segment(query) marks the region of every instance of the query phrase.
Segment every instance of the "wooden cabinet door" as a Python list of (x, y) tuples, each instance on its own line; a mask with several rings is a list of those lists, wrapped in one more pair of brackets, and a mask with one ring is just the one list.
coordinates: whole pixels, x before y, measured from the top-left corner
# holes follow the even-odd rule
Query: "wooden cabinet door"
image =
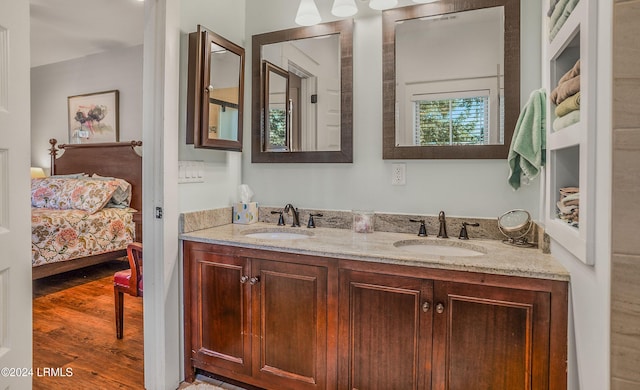
[(459, 283), (436, 281), (434, 287), (433, 386), (433, 390), (467, 390), (471, 389), (504, 390), (537, 390), (548, 389), (550, 293)]
[(192, 285), (188, 290), (191, 295), (190, 314), (192, 358), (197, 362), (197, 366), (205, 369), (215, 367), (243, 374), (251, 374), (251, 351), (249, 307), (250, 292), (248, 280), (249, 271), (247, 258), (223, 255), (202, 251), (192, 250), (188, 253), (190, 264), (190, 281)]
[(327, 389), (327, 267), (252, 259), (252, 276), (260, 279), (253, 279), (252, 304), (253, 362), (254, 366), (253, 377), (275, 389)]
[(431, 300), (432, 294), (432, 282), (420, 279), (347, 270), (342, 269), (339, 275), (339, 389), (359, 390), (430, 389), (432, 316)]

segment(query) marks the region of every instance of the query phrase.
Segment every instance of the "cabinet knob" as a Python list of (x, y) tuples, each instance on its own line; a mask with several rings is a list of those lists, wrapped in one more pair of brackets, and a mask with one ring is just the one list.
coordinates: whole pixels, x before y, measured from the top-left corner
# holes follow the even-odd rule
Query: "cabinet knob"
[(246, 283), (249, 279), (250, 278), (246, 275), (244, 275), (240, 278), (240, 282), (243, 284)]
[(430, 307), (430, 303), (427, 301), (422, 304), (422, 309), (424, 313), (425, 311), (425, 313), (429, 311)]
[(442, 303), (438, 303), (436, 306), (436, 311), (438, 314), (442, 314), (444, 311), (444, 305)]
[(251, 285), (253, 285), (257, 284), (260, 280), (261, 279), (257, 276), (253, 277), (251, 277), (249, 281)]

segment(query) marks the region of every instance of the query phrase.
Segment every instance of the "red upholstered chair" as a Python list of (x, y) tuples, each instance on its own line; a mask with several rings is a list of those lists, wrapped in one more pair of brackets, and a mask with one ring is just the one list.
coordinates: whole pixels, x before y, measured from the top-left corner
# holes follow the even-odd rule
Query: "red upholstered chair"
[(113, 279), (115, 304), (116, 328), (117, 338), (122, 340), (123, 334), (123, 309), (124, 293), (128, 294), (135, 297), (142, 297), (143, 293), (143, 289), (142, 272), (143, 268), (142, 255), (142, 244), (137, 242), (128, 244), (127, 253), (130, 269), (116, 272)]

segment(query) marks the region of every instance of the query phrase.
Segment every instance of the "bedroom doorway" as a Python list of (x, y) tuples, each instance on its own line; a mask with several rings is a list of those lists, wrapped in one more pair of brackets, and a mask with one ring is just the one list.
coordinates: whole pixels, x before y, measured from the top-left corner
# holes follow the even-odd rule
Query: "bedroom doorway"
[[(31, 35), (31, 112), (31, 166), (49, 168), (49, 138), (55, 138), (61, 143), (71, 143), (67, 111), (68, 97), (104, 91), (119, 90), (119, 103), (117, 107), (119, 118), (118, 141), (142, 140), (142, 100), (144, 20), (144, 3), (134, 0), (111, 2), (92, 0), (29, 0)], [(116, 340), (113, 288), (112, 284), (113, 274), (118, 270), (128, 266), (128, 262), (114, 261), (102, 265), (47, 278), (33, 282), (33, 367), (73, 368), (73, 377), (59, 377), (54, 381), (44, 382), (35, 377), (33, 388), (101, 388), (109, 382), (111, 388), (144, 388), (144, 336), (142, 299), (125, 296), (124, 339)], [(81, 8), (100, 18), (87, 18), (87, 12), (78, 12)], [(94, 386), (89, 385), (96, 380), (102, 385)]]

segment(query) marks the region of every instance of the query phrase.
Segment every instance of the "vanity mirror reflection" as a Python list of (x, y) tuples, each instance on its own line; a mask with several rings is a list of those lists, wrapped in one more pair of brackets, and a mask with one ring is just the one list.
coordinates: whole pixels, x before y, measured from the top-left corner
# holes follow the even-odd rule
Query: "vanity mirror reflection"
[(506, 158), (520, 107), (520, 0), (480, 0), (476, 1), (442, 0), (434, 3), (391, 9), (383, 12), (383, 159), (493, 159)]
[(244, 49), (198, 24), (197, 31), (189, 34), (187, 114), (187, 144), (193, 144), (197, 148), (204, 148), (242, 151), (242, 129), (244, 77)]
[(252, 162), (352, 162), (352, 38), (353, 22), (349, 20), (334, 22), (261, 34), (252, 36)]

